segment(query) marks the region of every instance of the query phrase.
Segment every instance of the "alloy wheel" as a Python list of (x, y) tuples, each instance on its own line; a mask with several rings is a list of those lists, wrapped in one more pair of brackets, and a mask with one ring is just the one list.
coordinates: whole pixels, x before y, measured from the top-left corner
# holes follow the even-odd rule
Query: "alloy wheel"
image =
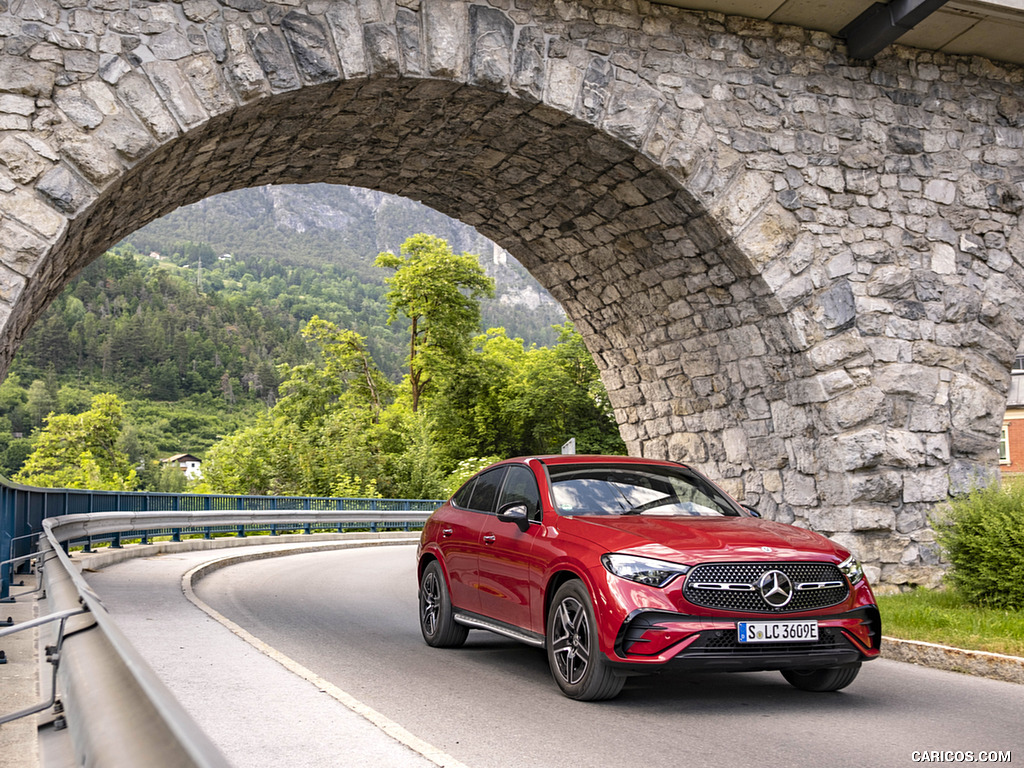
[(433, 571), (428, 571), (424, 577), (421, 589), (421, 603), (420, 607), (421, 621), (424, 632), (429, 635), (436, 634), (438, 623), (441, 603), (440, 586), (437, 576)]
[(586, 674), (590, 662), (591, 632), (587, 614), (582, 604), (572, 596), (566, 596), (559, 604), (554, 617), (553, 627), (552, 650), (559, 675), (570, 685), (577, 685)]

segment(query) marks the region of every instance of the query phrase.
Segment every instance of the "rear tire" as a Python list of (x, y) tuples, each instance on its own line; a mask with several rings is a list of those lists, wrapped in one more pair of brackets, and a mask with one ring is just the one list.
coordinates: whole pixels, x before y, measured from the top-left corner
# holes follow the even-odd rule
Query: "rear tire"
[(421, 632), (426, 643), (433, 647), (459, 647), (465, 642), (469, 631), (468, 627), (459, 624), (454, 621), (452, 608), (443, 572), (439, 563), (435, 559), (426, 566), (421, 577), (419, 592), (419, 613)]
[(624, 685), (625, 677), (614, 670), (600, 651), (595, 617), (589, 595), (581, 581), (573, 580), (565, 583), (557, 591), (552, 601), (547, 620), (547, 654), (553, 678), (567, 697), (582, 701), (594, 701), (611, 699), (618, 695)]
[(836, 667), (803, 670), (797, 669), (782, 670), (780, 674), (792, 685), (801, 690), (815, 692), (827, 692), (836, 691), (846, 687), (857, 677), (861, 666), (860, 661)]

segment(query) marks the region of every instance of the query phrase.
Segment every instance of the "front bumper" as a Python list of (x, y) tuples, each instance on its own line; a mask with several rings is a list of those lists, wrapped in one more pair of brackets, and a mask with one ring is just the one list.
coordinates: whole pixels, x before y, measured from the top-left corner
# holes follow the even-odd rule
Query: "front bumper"
[(842, 613), (822, 616), (800, 616), (818, 620), (820, 637), (814, 642), (772, 643), (742, 643), (738, 641), (737, 622), (752, 617), (700, 617), (660, 611), (636, 611), (624, 621), (616, 639), (613, 656), (608, 659), (615, 667), (635, 671), (655, 671), (658, 667), (696, 671), (759, 671), (795, 668), (821, 668), (872, 660), (879, 655), (881, 639), (881, 623), (878, 609), (871, 605)]

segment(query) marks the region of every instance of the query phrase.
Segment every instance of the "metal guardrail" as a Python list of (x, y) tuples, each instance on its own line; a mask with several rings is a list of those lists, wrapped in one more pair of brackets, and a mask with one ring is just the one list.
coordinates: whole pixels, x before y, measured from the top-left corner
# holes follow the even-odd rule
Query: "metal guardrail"
[[(83, 514), (134, 512), (149, 523), (151, 513), (170, 512), (210, 512), (233, 513), (222, 520), (238, 522), (210, 522), (209, 526), (221, 526), (221, 532), (233, 531), (242, 535), (255, 529), (257, 517), (246, 517), (259, 512), (304, 512), (309, 518), (308, 523), (327, 520), (323, 513), (354, 512), (368, 516), (351, 520), (371, 525), (393, 518), (390, 513), (430, 512), (443, 502), (435, 500), (357, 498), (182, 494), (50, 489), (21, 486), (0, 478), (0, 602), (9, 598), (9, 590), (17, 575), (28, 571), (28, 557), (33, 551), (32, 538), (41, 532), (43, 519)], [(146, 530), (125, 528), (124, 533), (145, 536)], [(294, 522), (294, 517), (285, 514), (284, 520)], [(115, 547), (120, 544), (115, 535), (112, 541)], [(172, 529), (167, 535), (178, 536)], [(82, 538), (97, 534), (83, 533)], [(148, 535), (154, 535), (151, 527)]]
[[(210, 497), (160, 494), (148, 495), (158, 505), (205, 507), (198, 509), (144, 509), (66, 513), (77, 504), (118, 504), (127, 499), (134, 505), (146, 494), (57, 491), (13, 487), (0, 481), (0, 509), (7, 545), (4, 569), (35, 562), (40, 573), (51, 615), (0, 631), (0, 636), (51, 621), (59, 624), (57, 644), (47, 648), (47, 659), (54, 664), (53, 696), (37, 706), (11, 715), (22, 716), (47, 709), (59, 700), (76, 759), (80, 764), (116, 768), (188, 766), (227, 768), (226, 760), (129, 643), (70, 559), (65, 549), (71, 541), (95, 542), (105, 537), (116, 547), (122, 536), (154, 531), (204, 534), (222, 528), (236, 531), (309, 530), (351, 525), (397, 527), (422, 524), (438, 502), (406, 500), (306, 499), (290, 497)], [(28, 513), (19, 521), (8, 509), (32, 512), (35, 496), (44, 510), (58, 508), (64, 513), (39, 519), (38, 552), (14, 554), (13, 544), (30, 543), (35, 534), (18, 531), (18, 525), (33, 524)], [(1, 712), (0, 721), (13, 719)], [(17, 499), (17, 490), (27, 494)]]

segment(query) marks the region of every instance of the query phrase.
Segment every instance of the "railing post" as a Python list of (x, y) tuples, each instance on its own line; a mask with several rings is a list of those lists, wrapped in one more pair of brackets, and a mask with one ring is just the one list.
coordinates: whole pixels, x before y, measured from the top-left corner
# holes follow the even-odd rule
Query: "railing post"
[[(12, 558), (14, 527), (13, 514), (9, 514), (9, 489), (4, 485), (0, 490), (0, 563)], [(9, 577), (11, 570), (11, 564), (0, 565), (0, 601), (7, 601), (9, 597)]]
[[(14, 491), (4, 486), (0, 490), (0, 563), (13, 558), (13, 539), (15, 532), (15, 525), (13, 509), (10, 503), (10, 494)], [(5, 602), (10, 599), (9, 594), (10, 577), (12, 572), (12, 564), (6, 563), (0, 567), (0, 600)]]

